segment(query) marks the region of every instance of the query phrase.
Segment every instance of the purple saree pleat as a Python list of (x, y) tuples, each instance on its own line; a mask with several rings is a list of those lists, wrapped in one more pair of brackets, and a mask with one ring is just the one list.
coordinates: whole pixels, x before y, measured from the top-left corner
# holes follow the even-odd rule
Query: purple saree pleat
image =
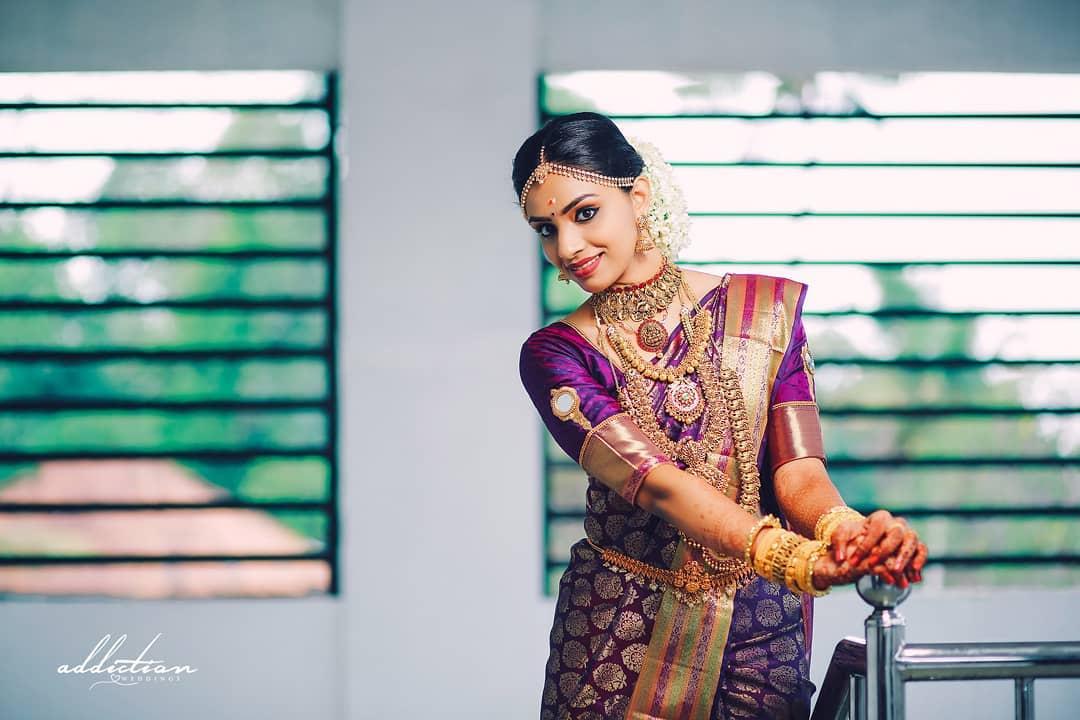
[[(664, 569), (680, 565), (687, 551), (674, 526), (628, 501), (614, 488), (589, 475), (586, 488), (585, 537), (571, 546), (569, 565), (559, 580), (540, 714), (541, 720), (620, 718), (808, 718), (814, 686), (808, 679), (813, 600), (758, 576), (726, 600), (704, 609), (687, 609), (661, 588), (605, 567), (590, 542)], [(570, 325), (558, 321), (534, 333), (523, 352), (522, 375), (527, 389), (558, 444), (574, 459), (589, 429), (621, 410), (616, 399), (616, 381), (623, 377), (591, 342)], [(805, 286), (780, 278), (735, 275), (700, 298), (701, 312), (713, 313), (714, 337), (729, 367), (773, 379), (782, 363)], [(585, 423), (553, 418), (545, 406), (548, 394), (555, 386), (576, 388)], [(653, 412), (670, 438), (699, 438), (705, 417), (686, 425), (666, 414), (662, 382), (653, 390)], [(762, 439), (758, 451), (761, 480), (761, 512), (782, 516), (768, 487), (772, 475)], [(750, 416), (759, 437), (763, 438), (771, 394), (771, 379), (763, 393), (750, 394)], [(674, 366), (688, 350), (681, 328), (673, 330), (660, 363)], [(716, 452), (720, 468), (735, 477), (733, 439), (729, 430)], [(763, 339), (754, 334), (770, 322), (779, 329)], [(561, 362), (576, 366), (580, 378)]]

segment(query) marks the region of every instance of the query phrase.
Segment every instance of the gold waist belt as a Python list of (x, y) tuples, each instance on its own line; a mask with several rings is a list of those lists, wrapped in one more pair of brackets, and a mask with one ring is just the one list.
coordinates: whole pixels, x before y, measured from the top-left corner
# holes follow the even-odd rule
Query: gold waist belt
[(733, 595), (737, 589), (747, 585), (757, 573), (740, 558), (724, 557), (717, 561), (707, 561), (714, 567), (712, 571), (696, 559), (689, 559), (676, 570), (654, 566), (610, 548), (603, 548), (586, 537), (590, 545), (600, 553), (605, 567), (625, 573), (628, 578), (637, 578), (650, 581), (649, 586), (654, 589), (661, 587), (672, 592), (679, 601), (692, 606), (702, 602), (706, 596)]

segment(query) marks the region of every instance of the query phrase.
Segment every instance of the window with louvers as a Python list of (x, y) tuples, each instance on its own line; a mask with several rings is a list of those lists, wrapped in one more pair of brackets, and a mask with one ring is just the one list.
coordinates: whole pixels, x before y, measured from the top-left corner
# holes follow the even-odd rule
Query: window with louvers
[(81, 595), (152, 598), (318, 595), (337, 592), (335, 313), (335, 78), (307, 72), (0, 74), (0, 456), (0, 596)]
[[(830, 475), (848, 503), (867, 513), (882, 506), (908, 519), (931, 549), (925, 586), (1022, 585), (1063, 586), (1080, 580), (1080, 311), (1080, 75), (1017, 75), (962, 73), (863, 74), (823, 73), (797, 80), (761, 73), (691, 76), (665, 73), (574, 72), (542, 76), (540, 82), (540, 120), (587, 109), (608, 114), (625, 133), (652, 141), (674, 167), (691, 209), (693, 242), (679, 258), (680, 265), (710, 272), (756, 272), (791, 277), (809, 284), (804, 317), (816, 373)], [(567, 548), (583, 535), (584, 476), (545, 433), (545, 588), (552, 594), (567, 560)], [(542, 322), (556, 320), (585, 298), (577, 285), (563, 286), (541, 256)]]

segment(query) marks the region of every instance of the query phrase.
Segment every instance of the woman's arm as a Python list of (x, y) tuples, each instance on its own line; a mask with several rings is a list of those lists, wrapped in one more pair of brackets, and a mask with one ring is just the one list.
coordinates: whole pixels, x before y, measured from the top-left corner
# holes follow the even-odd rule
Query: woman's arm
[[(640, 506), (683, 531), (686, 535), (722, 555), (742, 557), (745, 551), (745, 543), (748, 535), (758, 519), (750, 515), (727, 495), (718, 492), (704, 480), (673, 465), (657, 465), (646, 474), (638, 492), (637, 501)], [(818, 559), (813, 572), (813, 584), (820, 591), (833, 585), (852, 582), (860, 573), (858, 569), (842, 566), (827, 554)], [(767, 527), (756, 535), (751, 550), (751, 557), (757, 556), (759, 550), (768, 546), (780, 531)]]
[[(558, 445), (593, 477), (617, 492), (628, 502), (666, 520), (691, 538), (723, 556), (744, 557), (746, 537), (758, 520), (706, 481), (679, 468), (646, 437), (589, 368), (589, 361), (576, 346), (550, 330), (536, 332), (523, 344), (520, 363), (522, 383)], [(841, 579), (836, 567), (825, 555), (815, 565), (814, 584), (820, 591)], [(767, 546), (778, 531), (767, 528), (758, 533), (752, 551)]]
[(647, 511), (660, 517), (681, 530), (687, 535), (720, 554), (741, 557), (744, 551), (747, 535), (758, 519), (748, 513), (727, 495), (720, 493), (706, 481), (673, 465), (666, 464), (657, 466), (647, 473), (638, 491), (637, 504)]
[(775, 469), (773, 477), (774, 493), (781, 511), (790, 522), (794, 531), (809, 538), (813, 538), (816, 523), (822, 514), (832, 507), (845, 504), (841, 495), (829, 477), (822, 461), (816, 457), (802, 457), (787, 462)]

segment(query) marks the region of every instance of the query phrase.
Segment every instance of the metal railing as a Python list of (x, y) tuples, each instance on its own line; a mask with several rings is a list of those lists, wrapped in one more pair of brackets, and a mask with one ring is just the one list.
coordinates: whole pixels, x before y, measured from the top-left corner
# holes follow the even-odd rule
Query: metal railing
[(901, 589), (869, 574), (856, 583), (858, 594), (875, 609), (865, 621), (866, 638), (846, 637), (837, 644), (814, 708), (811, 720), (902, 720), (905, 716), (905, 683), (915, 681), (1015, 679), (1015, 717), (1021, 720), (1034, 719), (1034, 679), (1039, 678), (1080, 678), (1080, 642), (1009, 642), (916, 644), (905, 642), (905, 620), (896, 608), (910, 595), (911, 587)]

